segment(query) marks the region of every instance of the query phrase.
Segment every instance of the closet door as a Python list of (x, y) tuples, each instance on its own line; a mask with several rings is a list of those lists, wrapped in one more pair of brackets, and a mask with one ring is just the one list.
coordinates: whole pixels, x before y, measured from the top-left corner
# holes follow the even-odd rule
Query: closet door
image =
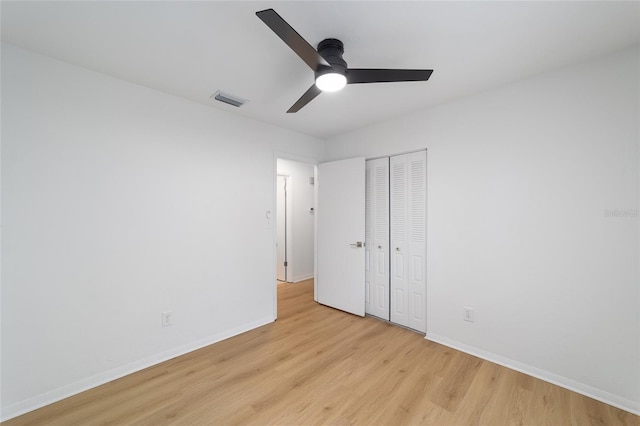
[(426, 331), (425, 311), (426, 223), (426, 151), (390, 157), (391, 257), (390, 321), (422, 332)]
[(426, 332), (426, 207), (426, 151), (407, 154), (408, 172), (408, 205), (409, 209), (408, 216), (409, 226), (408, 233), (409, 255), (408, 259), (409, 311), (409, 327), (422, 332)]
[(365, 312), (389, 321), (389, 174), (389, 158), (382, 159), (370, 160), (366, 162), (365, 224)]
[(391, 217), (390, 221), (391, 257), (390, 302), (390, 321), (401, 325), (408, 326), (408, 303), (407, 254), (408, 250), (406, 233), (407, 229), (407, 163), (405, 155), (390, 157), (390, 197)]

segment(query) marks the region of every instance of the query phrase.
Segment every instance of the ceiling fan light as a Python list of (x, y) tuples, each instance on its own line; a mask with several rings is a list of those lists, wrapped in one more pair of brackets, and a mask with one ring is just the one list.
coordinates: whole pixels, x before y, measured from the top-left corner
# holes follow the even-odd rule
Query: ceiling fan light
[(347, 81), (345, 76), (339, 73), (331, 72), (317, 76), (315, 83), (318, 88), (319, 89), (325, 92), (333, 92), (341, 90), (345, 86)]

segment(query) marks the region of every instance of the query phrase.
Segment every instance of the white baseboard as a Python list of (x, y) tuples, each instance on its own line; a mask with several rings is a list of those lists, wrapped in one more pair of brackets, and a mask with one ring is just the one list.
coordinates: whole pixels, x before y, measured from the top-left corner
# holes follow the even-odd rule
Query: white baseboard
[(425, 339), (441, 344), (466, 353), (540, 379), (586, 396), (640, 416), (640, 402), (636, 402), (611, 393), (555, 374), (481, 349), (431, 333), (427, 333)]
[(313, 278), (314, 278), (314, 274), (313, 273), (309, 273), (303, 275), (297, 276), (293, 278), (293, 282), (295, 283)]
[(85, 391), (136, 372), (168, 360), (218, 342), (267, 324), (273, 322), (274, 318), (270, 316), (193, 342), (182, 346), (159, 353), (143, 359), (126, 364), (122, 366), (81, 380), (14, 404), (3, 409), (0, 415), (0, 421), (5, 421)]

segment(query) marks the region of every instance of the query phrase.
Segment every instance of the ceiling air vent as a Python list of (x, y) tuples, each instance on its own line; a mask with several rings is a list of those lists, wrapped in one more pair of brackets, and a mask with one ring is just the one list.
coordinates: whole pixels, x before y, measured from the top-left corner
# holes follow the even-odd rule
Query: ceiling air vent
[(237, 107), (239, 107), (248, 102), (248, 100), (232, 95), (222, 92), (218, 89), (211, 97), (211, 98), (224, 103)]

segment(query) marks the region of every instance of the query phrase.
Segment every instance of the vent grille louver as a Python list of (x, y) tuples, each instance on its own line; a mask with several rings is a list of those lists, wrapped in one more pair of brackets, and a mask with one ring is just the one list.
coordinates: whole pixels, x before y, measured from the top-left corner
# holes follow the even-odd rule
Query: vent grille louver
[(245, 104), (248, 100), (232, 95), (222, 92), (218, 89), (211, 97), (212, 99), (231, 105), (235, 107), (239, 107)]

